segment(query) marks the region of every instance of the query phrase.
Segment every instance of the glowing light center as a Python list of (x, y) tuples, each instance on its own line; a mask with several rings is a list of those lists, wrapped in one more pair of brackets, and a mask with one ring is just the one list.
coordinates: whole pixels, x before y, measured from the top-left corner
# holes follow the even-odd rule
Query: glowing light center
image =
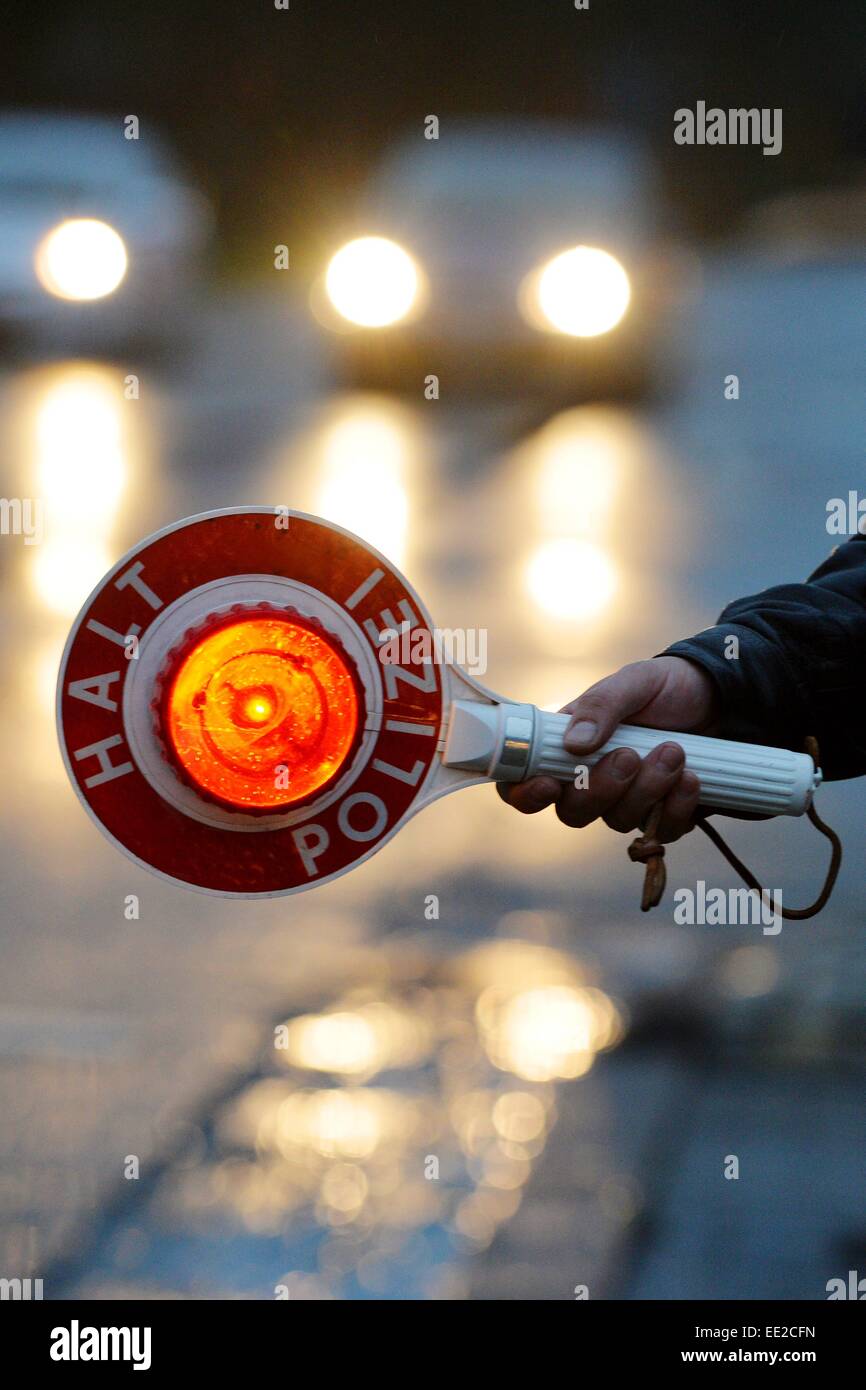
[(39, 244), (35, 257), (35, 269), (43, 288), (56, 297), (69, 300), (92, 300), (105, 297), (116, 289), (126, 275), (128, 260), (125, 245), (119, 234), (105, 222), (89, 219), (68, 219), (50, 231)]
[(249, 720), (256, 723), (264, 723), (271, 717), (274, 707), (274, 701), (266, 696), (259, 695), (246, 699), (245, 712)]
[(543, 268), (537, 286), (538, 306), (547, 323), (566, 335), (582, 337), (597, 336), (610, 330), (621, 320), (629, 304), (631, 292), (628, 276), (618, 260), (600, 248), (577, 246), (558, 255)]
[(335, 254), (328, 267), (325, 282), (328, 295), (337, 311), (350, 322), (366, 327), (382, 327), (404, 318), (414, 303), (418, 290), (418, 272), (410, 255), (392, 240), (380, 237), (363, 237), (348, 243)]
[(283, 616), (242, 618), (204, 637), (184, 658), (173, 677), (163, 707), (163, 724), (170, 746), (188, 777), (206, 793), (239, 809), (275, 810), (309, 797), (335, 776), (352, 750), (359, 719), (358, 699), (352, 674), (340, 650), (323, 635)]

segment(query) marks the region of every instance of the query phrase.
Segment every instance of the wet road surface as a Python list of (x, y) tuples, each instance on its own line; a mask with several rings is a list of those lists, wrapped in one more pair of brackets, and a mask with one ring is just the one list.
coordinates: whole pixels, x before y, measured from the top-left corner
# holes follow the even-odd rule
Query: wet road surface
[[(818, 919), (766, 937), (755, 927), (676, 927), (670, 891), (676, 885), (735, 883), (711, 846), (692, 837), (669, 852), (669, 896), (649, 919), (638, 913), (639, 871), (626, 860), (626, 840), (602, 827), (571, 833), (548, 814), (525, 821), (482, 786), (436, 802), (357, 872), (310, 895), (258, 903), (221, 902), (182, 892), (128, 863), (95, 832), (65, 780), (53, 731), (53, 678), (67, 628), (95, 579), (138, 538), (186, 513), (261, 500), (319, 513), (355, 530), (400, 564), (442, 626), (486, 629), (489, 687), (554, 709), (607, 671), (710, 623), (729, 598), (809, 572), (830, 549), (825, 504), (859, 485), (866, 410), (857, 351), (865, 273), (845, 266), (777, 270), (723, 261), (707, 268), (703, 294), (683, 328), (684, 373), (674, 397), (642, 408), (597, 404), (550, 411), (538, 400), (407, 400), (334, 390), (322, 349), (300, 315), (256, 300), (215, 304), (188, 359), (169, 368), (65, 362), (10, 369), (2, 380), (5, 495), (46, 498), (46, 535), (38, 547), (2, 538), (0, 596), (4, 620), (3, 819), (4, 972), (0, 989), (0, 1273), (48, 1277), (46, 1294), (290, 1297), (571, 1297), (585, 1284), (591, 1297), (817, 1297), (863, 1242), (863, 1195), (847, 1176), (862, 1168), (864, 1020), (864, 787), (855, 783), (822, 790), (822, 813), (845, 832), (846, 863), (833, 905)], [(734, 826), (730, 840), (791, 903), (813, 896), (824, 849), (804, 823)], [(793, 1172), (811, 1223), (794, 1227), (784, 1198)], [(739, 374), (740, 399), (724, 399), (724, 377)], [(722, 1175), (729, 1154), (741, 1159), (737, 1182)], [(124, 395), (134, 370), (140, 395)]]

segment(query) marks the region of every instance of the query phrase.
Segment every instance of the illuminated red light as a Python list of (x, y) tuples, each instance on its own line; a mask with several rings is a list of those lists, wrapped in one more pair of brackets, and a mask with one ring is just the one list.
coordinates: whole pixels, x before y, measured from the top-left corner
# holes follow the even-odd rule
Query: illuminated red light
[(186, 653), (171, 676), (161, 707), (163, 732), (172, 753), (188, 779), (205, 794), (240, 810), (259, 812), (277, 810), (310, 798), (336, 776), (355, 746), (359, 725), (359, 692), (350, 665), (336, 642), (321, 630), (277, 613), (234, 620), (202, 637)]

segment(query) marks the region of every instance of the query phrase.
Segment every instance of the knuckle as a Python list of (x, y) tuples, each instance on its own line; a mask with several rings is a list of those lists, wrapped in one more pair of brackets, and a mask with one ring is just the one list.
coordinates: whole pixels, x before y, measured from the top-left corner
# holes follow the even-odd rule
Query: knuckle
[(596, 812), (584, 794), (575, 792), (560, 798), (555, 807), (557, 817), (563, 825), (576, 829), (583, 828), (596, 818)]
[(511, 784), (498, 784), (499, 795), (506, 805), (523, 814), (527, 814), (530, 808), (524, 789)]
[(673, 792), (682, 774), (682, 763), (672, 768), (665, 765), (659, 759), (651, 763), (645, 763), (639, 779), (641, 790), (644, 794), (658, 800), (660, 796)]
[(511, 785), (510, 795), (506, 798), (513, 807), (525, 814), (535, 814), (558, 800), (560, 793), (560, 785), (552, 779), (535, 778), (525, 782)]
[(658, 799), (656, 795), (647, 795), (644, 788), (642, 794), (634, 795), (630, 794), (622, 798), (619, 803), (611, 808), (606, 819), (607, 823), (614, 829), (623, 833), (640, 828), (649, 811)]
[(672, 843), (680, 839), (694, 827), (690, 817), (685, 819), (677, 817), (675, 818), (665, 818), (660, 829), (660, 836), (665, 843)]
[(576, 701), (572, 711), (572, 717), (576, 719), (589, 717), (598, 721), (602, 720), (608, 712), (610, 707), (610, 699), (608, 694), (600, 687), (587, 692)]

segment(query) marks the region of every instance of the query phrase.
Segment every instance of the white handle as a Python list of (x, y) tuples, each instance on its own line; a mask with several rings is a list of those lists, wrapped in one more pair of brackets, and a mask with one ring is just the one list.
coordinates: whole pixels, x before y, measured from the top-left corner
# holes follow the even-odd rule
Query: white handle
[(579, 766), (591, 767), (610, 751), (628, 746), (644, 756), (660, 743), (673, 741), (683, 747), (687, 767), (697, 775), (701, 785), (702, 805), (769, 815), (801, 815), (807, 810), (822, 776), (808, 755), (781, 749), (621, 724), (601, 750), (584, 756), (566, 751), (562, 739), (570, 721), (569, 715), (547, 712), (530, 705), (488, 704), (472, 700), (457, 700), (452, 707), (443, 758), (446, 765), (481, 772), (494, 780), (519, 781), (541, 773), (572, 782)]

